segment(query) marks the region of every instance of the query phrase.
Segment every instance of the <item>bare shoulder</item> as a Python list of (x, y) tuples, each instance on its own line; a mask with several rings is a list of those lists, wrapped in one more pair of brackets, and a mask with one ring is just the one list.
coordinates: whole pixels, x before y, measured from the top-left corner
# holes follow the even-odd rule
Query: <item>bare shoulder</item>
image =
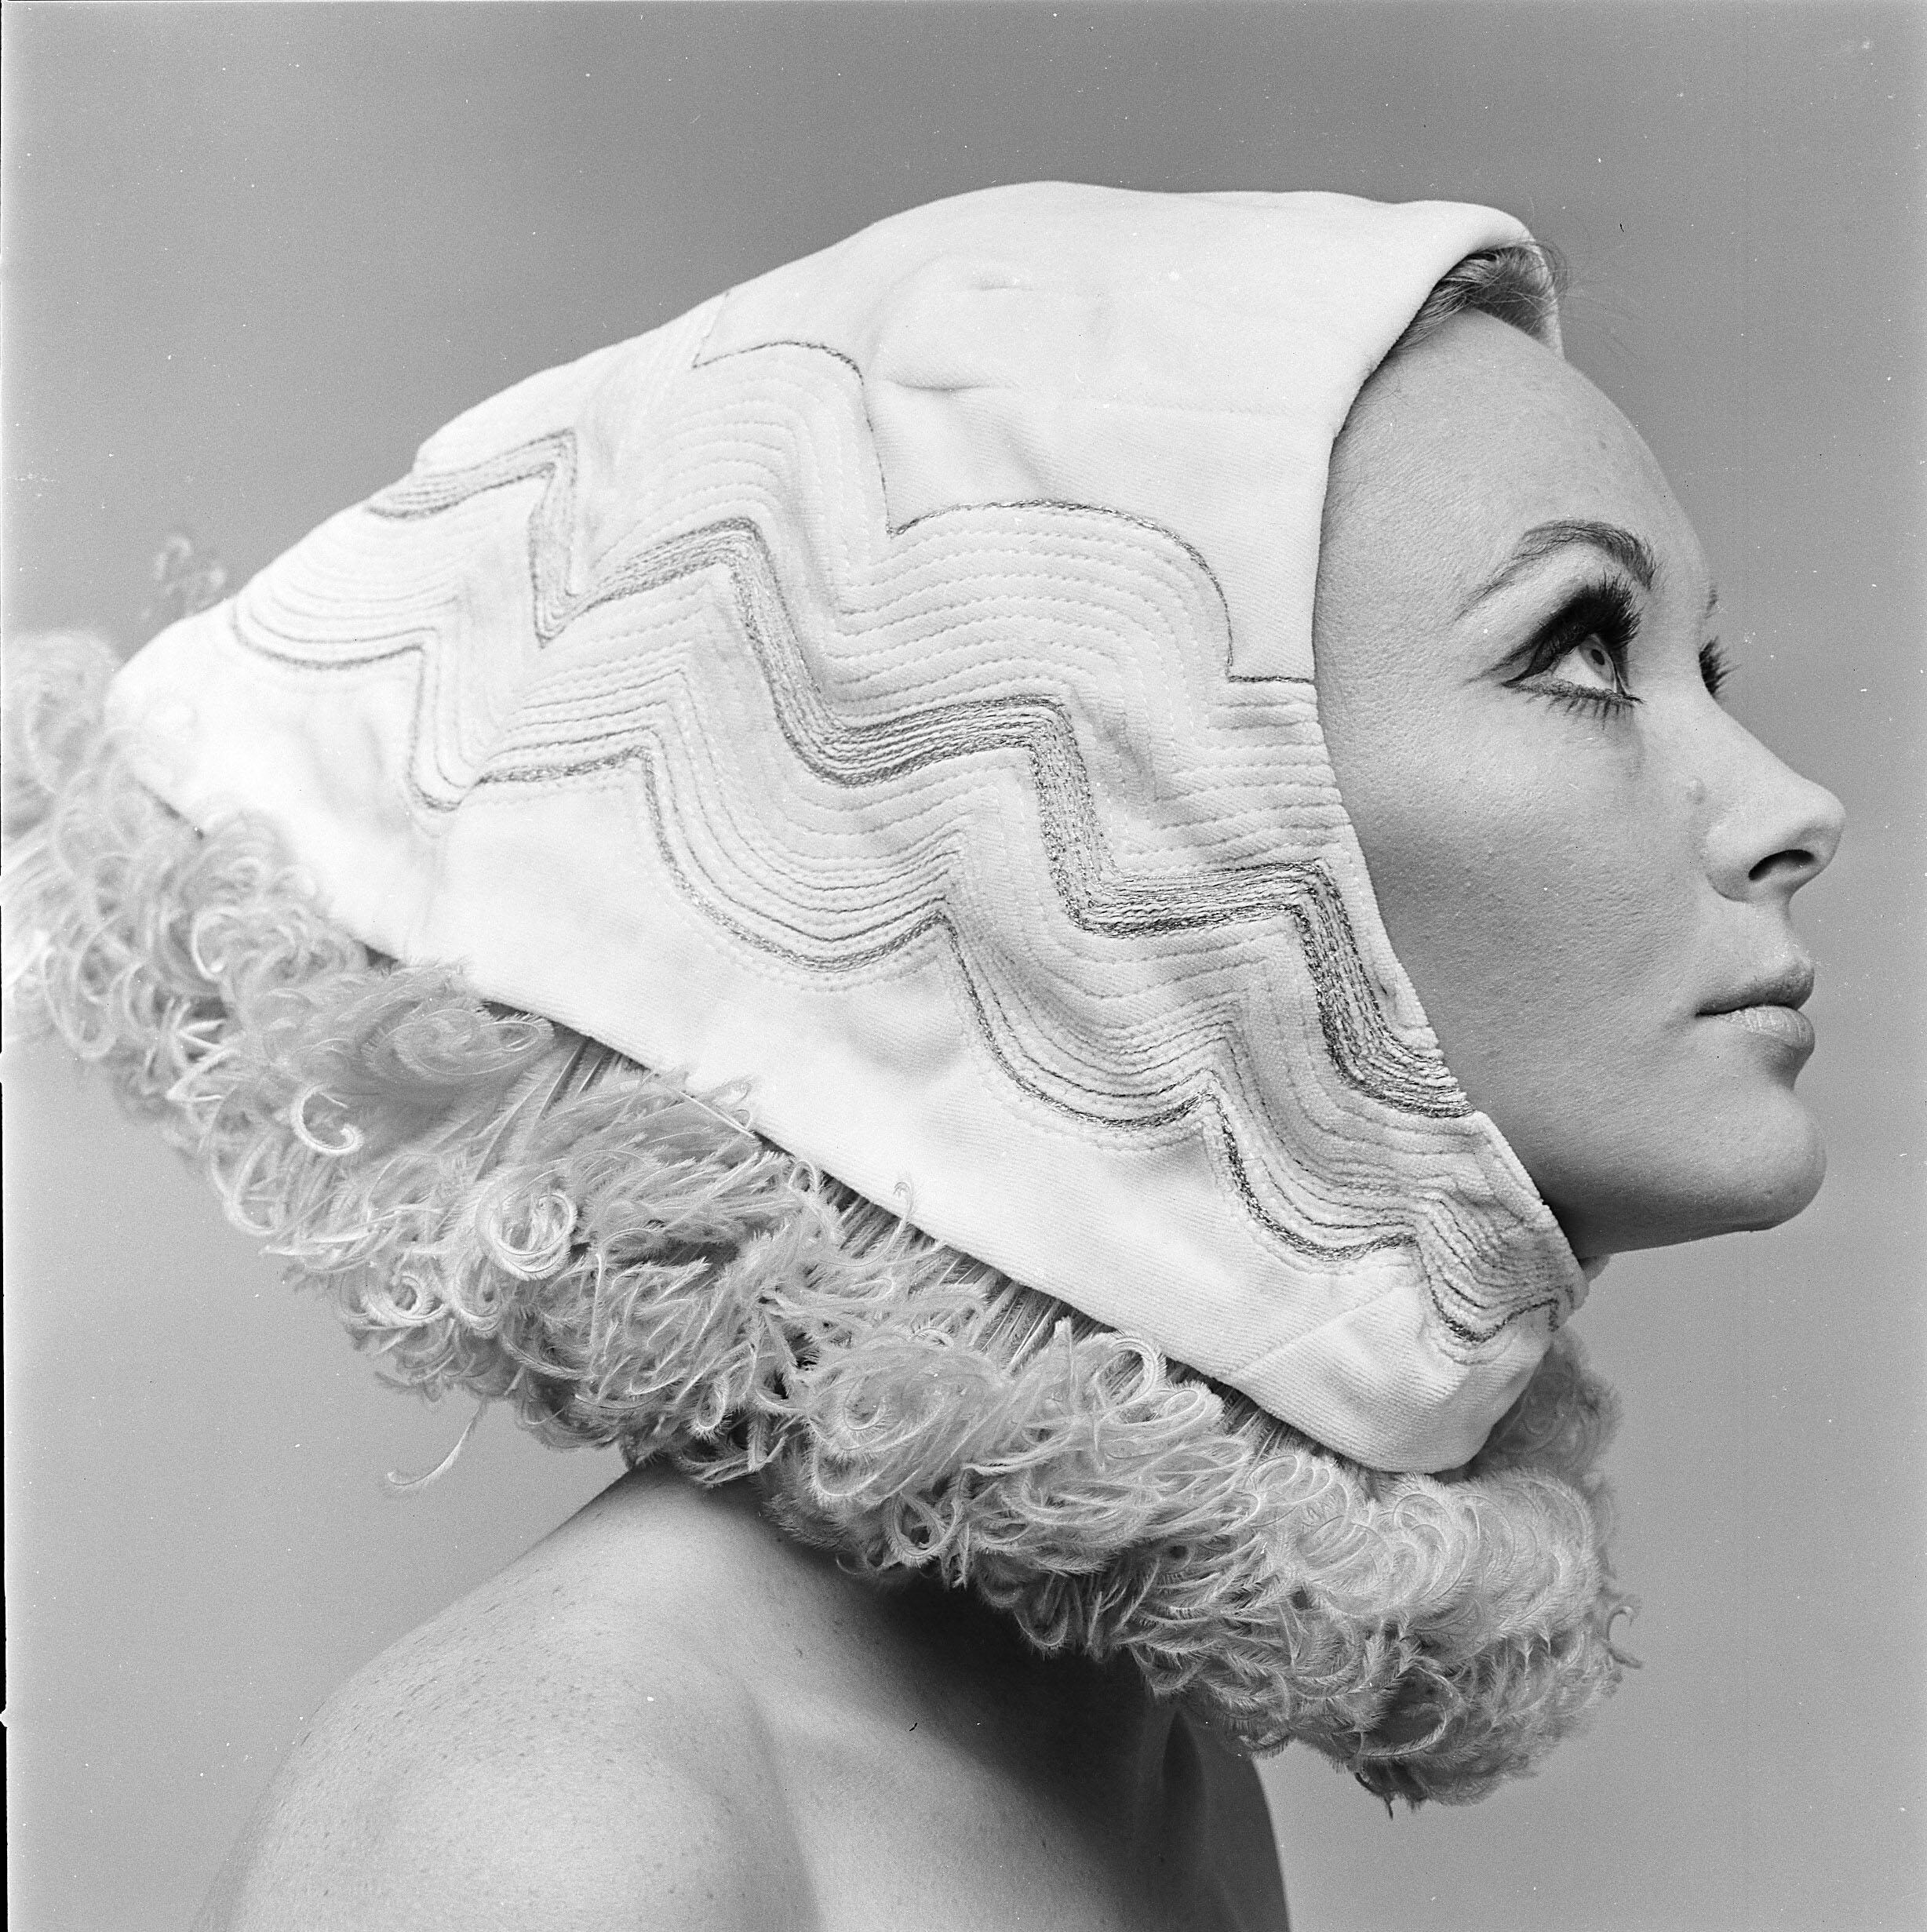
[(412, 1932), (566, 1923), (585, 1931), (715, 1932), (811, 1923), (810, 1891), (781, 1790), (771, 1788), (759, 1712), (677, 1605), (672, 1546), (666, 1583), (638, 1573), (629, 1548), (575, 1524), (377, 1658), (324, 1705), (291, 1754), (217, 1881), (196, 1932)]
[[(1035, 1922), (1088, 1931), (1179, 1923), (1224, 1932), (1280, 1932), (1284, 1910), (1266, 1799), (1254, 1767), (1179, 1719), (1146, 1789), (1160, 1794), (1142, 1819), (1130, 1751), (1111, 1752), (1114, 1688), (1100, 1666), (1040, 1659), (981, 1605), (938, 1591), (879, 1592), (780, 1532), (749, 1497), (641, 1476), (626, 1479), (508, 1570), (377, 1658), (322, 1708), (272, 1786), (208, 1901), (198, 1932), (475, 1932), (559, 1923), (599, 1932), (749, 1932), (749, 1928), (983, 1927)], [(1126, 1730), (1145, 1694), (1132, 1675)]]

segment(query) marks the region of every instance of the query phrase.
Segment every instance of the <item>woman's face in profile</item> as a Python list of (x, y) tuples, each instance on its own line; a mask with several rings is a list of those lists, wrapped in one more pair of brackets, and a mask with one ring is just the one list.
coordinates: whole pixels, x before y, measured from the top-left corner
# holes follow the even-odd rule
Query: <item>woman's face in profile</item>
[(1807, 1204), (1824, 1173), (1818, 1130), (1793, 1090), (1812, 1039), (1800, 1013), (1811, 970), (1788, 917), (1791, 896), (1830, 860), (1842, 826), (1838, 802), (1783, 765), (1718, 704), (1708, 642), (1711, 588), (1697, 539), (1643, 442), (1587, 380), (1521, 333), (1477, 313), (1459, 316), (1383, 369), (1363, 392), (1334, 453), (1319, 584), (1316, 643), (1320, 709), (1333, 762), (1391, 936), (1461, 1086), (1507, 1137), (1582, 1257), (1774, 1224)]

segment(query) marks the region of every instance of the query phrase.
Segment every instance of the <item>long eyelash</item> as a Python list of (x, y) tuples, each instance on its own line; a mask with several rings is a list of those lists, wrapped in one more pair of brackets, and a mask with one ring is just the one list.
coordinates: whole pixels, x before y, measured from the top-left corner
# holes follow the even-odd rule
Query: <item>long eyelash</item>
[[(1630, 589), (1617, 578), (1602, 578), (1581, 588), (1526, 649), (1524, 668), (1508, 683), (1542, 697), (1566, 711), (1604, 717), (1623, 713), (1641, 702), (1637, 695), (1624, 687), (1626, 655), (1639, 628), (1640, 615)], [(1604, 691), (1562, 683), (1535, 686), (1531, 681), (1542, 675), (1567, 651), (1590, 636), (1597, 636), (1611, 656), (1621, 689)]]
[(1609, 692), (1563, 686), (1542, 689), (1538, 694), (1568, 713), (1582, 713), (1601, 717), (1619, 715), (1641, 704), (1641, 697), (1630, 692)]
[(1702, 679), (1709, 694), (1717, 697), (1731, 676), (1731, 666), (1719, 641), (1716, 639), (1710, 640), (1702, 646), (1699, 654), (1699, 666)]

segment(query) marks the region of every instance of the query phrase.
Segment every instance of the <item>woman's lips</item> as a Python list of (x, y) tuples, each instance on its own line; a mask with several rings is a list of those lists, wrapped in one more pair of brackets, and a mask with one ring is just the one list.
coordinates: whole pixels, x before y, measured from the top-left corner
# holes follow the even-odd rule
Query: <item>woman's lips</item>
[(1758, 1004), (1743, 1006), (1706, 1016), (1716, 1020), (1736, 1024), (1803, 1059), (1812, 1052), (1816, 1041), (1812, 1023), (1798, 1008), (1782, 1004)]
[(1816, 974), (1811, 961), (1798, 955), (1783, 960), (1777, 970), (1761, 974), (1717, 1006), (1702, 1009), (1704, 1017), (1738, 1025), (1797, 1064), (1803, 1063), (1814, 1049), (1816, 1037), (1811, 1021), (1799, 1010), (1812, 993)]

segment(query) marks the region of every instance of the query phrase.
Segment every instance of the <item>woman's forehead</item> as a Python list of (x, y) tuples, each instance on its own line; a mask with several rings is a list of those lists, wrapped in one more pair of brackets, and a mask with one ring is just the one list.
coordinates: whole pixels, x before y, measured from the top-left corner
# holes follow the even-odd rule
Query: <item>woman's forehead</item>
[(1344, 551), (1360, 544), (1376, 558), (1379, 569), (1416, 573), (1441, 596), (1462, 597), (1491, 582), (1537, 529), (1580, 523), (1626, 534), (1649, 561), (1654, 588), (1703, 600), (1707, 581), (1699, 541), (1652, 453), (1624, 415), (1583, 374), (1521, 332), (1483, 314), (1463, 315), (1381, 370), (1363, 393), (1334, 452), (1326, 542)]

